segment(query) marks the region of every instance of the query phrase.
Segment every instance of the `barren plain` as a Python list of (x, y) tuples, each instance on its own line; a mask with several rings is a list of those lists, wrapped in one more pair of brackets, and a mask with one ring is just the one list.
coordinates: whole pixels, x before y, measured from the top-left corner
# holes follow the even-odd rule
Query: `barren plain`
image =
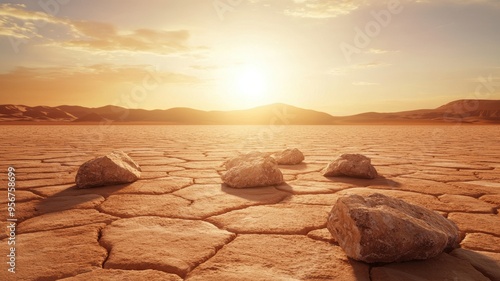
[[(23, 126), (0, 126), (1, 215), (4, 225), (8, 225), (7, 168), (15, 167), (15, 273), (9, 273), (10, 231), (3, 225), (0, 251), (2, 258), (0, 280), (324, 280), (388, 281), (395, 280), (500, 280), (500, 148), (500, 126), (469, 126), (457, 124), (446, 126), (130, 126), (123, 125)], [(385, 264), (367, 264), (348, 259), (326, 228), (327, 215), (338, 196), (349, 193), (367, 194), (378, 192), (435, 210), (457, 224), (464, 236), (460, 248), (425, 261)], [(221, 184), (222, 163), (239, 152), (280, 150), (288, 147), (301, 149), (306, 161), (296, 166), (279, 166), (285, 177), (285, 185), (235, 190)], [(83, 162), (114, 150), (124, 150), (142, 167), (141, 180), (125, 185), (80, 189), (74, 187), (75, 172)], [(380, 176), (373, 180), (324, 177), (318, 172), (341, 153), (360, 153), (370, 157)]]

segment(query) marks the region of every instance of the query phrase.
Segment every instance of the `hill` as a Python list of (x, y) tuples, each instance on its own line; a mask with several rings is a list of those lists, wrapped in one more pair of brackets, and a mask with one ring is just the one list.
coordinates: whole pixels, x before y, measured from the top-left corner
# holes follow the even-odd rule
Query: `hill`
[(4, 123), (20, 122), (57, 123), (97, 123), (105, 121), (111, 122), (130, 123), (192, 124), (197, 125), (319, 125), (346, 124), (388, 124), (453, 123), (460, 122), (464, 123), (491, 124), (500, 124), (500, 100), (457, 100), (434, 109), (423, 109), (408, 111), (388, 113), (369, 112), (350, 116), (336, 117), (326, 113), (283, 104), (273, 104), (244, 110), (224, 111), (205, 111), (188, 108), (174, 108), (161, 110), (128, 109), (112, 105), (96, 108), (90, 108), (79, 106), (70, 106), (66, 105), (54, 107), (42, 106), (31, 107), (22, 105), (0, 105), (0, 122)]

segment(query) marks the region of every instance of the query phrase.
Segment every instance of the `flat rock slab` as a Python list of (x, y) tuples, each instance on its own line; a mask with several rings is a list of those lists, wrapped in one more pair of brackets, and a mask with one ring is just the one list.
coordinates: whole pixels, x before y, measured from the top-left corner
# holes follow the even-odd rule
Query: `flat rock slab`
[(45, 198), (41, 200), (33, 200), (20, 203), (16, 205), (16, 217), (20, 222), (26, 219), (42, 214), (62, 211), (70, 209), (89, 209), (94, 208), (101, 204), (104, 200), (104, 197), (94, 194), (85, 194), (87, 195), (69, 196), (60, 196)]
[(101, 213), (93, 209), (73, 209), (69, 210), (41, 215), (22, 222), (18, 226), (18, 232), (21, 233), (41, 231), (71, 227), (99, 223), (109, 223), (119, 218), (110, 215)]
[(368, 265), (348, 259), (339, 247), (320, 241), (316, 241), (301, 235), (249, 235), (240, 235), (233, 241), (222, 249), (212, 258), (189, 273), (186, 279), (190, 281), (221, 280), (259, 281), (278, 280), (322, 280), (369, 281)]
[(156, 280), (169, 281), (183, 281), (178, 275), (166, 273), (161, 271), (153, 270), (130, 270), (108, 269), (98, 269), (93, 271), (77, 275), (77, 276), (61, 279), (61, 281), (125, 281), (144, 280), (148, 280), (152, 281)]
[(142, 270), (147, 269), (153, 269), (176, 274), (182, 277), (195, 267), (215, 254), (217, 250), (234, 238), (234, 234), (220, 229), (206, 222), (200, 221), (173, 219), (156, 217), (139, 217), (128, 219), (122, 219), (114, 222), (102, 231), (101, 244), (111, 251), (105, 264), (105, 268)]
[(450, 253), (450, 254), (456, 257), (467, 261), (479, 271), (484, 275), (492, 280), (500, 280), (500, 253), (495, 253), (479, 251), (474, 251), (463, 249), (456, 249)]
[(192, 202), (184, 212), (195, 218), (203, 218), (228, 212), (229, 211), (256, 205), (273, 204), (277, 203), (284, 199), (289, 194), (272, 187), (262, 187), (247, 189), (236, 189), (227, 187), (219, 184), (220, 185), (193, 185), (172, 193), (186, 199)]
[(491, 281), (466, 261), (444, 253), (436, 257), (423, 261), (415, 261), (400, 263), (394, 263), (378, 267), (371, 268), (371, 281), (398, 281), (402, 280), (407, 281), (441, 281), (445, 280), (476, 281)]
[(332, 194), (313, 194), (295, 195), (291, 195), (284, 199), (281, 203), (292, 203), (296, 204), (317, 205), (321, 205), (328, 206), (330, 207), (334, 205), (340, 196), (340, 195), (334, 193)]
[[(81, 273), (87, 272), (101, 267), (107, 255), (107, 251), (99, 245), (98, 241), (99, 231), (104, 227), (104, 223), (84, 226), (30, 233), (16, 235), (16, 269), (15, 280), (54, 280), (65, 277), (77, 275)], [(0, 273), (0, 280), (12, 280), (13, 275), (4, 268)], [(7, 240), (1, 240), (1, 247), (2, 253), (9, 253), (8, 248)]]
[[(33, 200), (42, 199), (44, 198), (40, 196), (33, 193), (29, 191), (21, 190), (16, 190), (15, 195), (16, 203), (19, 203), (28, 201)], [(5, 191), (5, 196), (3, 196), (0, 200), (0, 204), (8, 205), (7, 204), (9, 202), (6, 189), (4, 189)], [(3, 184), (1, 185), (6, 187), (8, 183), (0, 183)], [(2, 191), (2, 195), (4, 194)]]
[(220, 227), (236, 233), (284, 234), (307, 234), (310, 230), (326, 227), (326, 218), (330, 207), (314, 205), (290, 204), (278, 204), (270, 206), (254, 206), (239, 210), (232, 211), (224, 214), (208, 218), (207, 221), (211, 222)]
[(500, 253), (500, 237), (482, 233), (468, 233), (460, 244), (464, 248), (470, 249), (472, 250), (487, 251)]
[(310, 231), (307, 235), (307, 237), (311, 238), (311, 239), (323, 241), (338, 245), (338, 243), (334, 237), (331, 234), (327, 228), (321, 228), (323, 229), (318, 229)]
[(61, 211), (71, 209), (89, 209), (94, 208), (101, 204), (105, 200), (103, 196), (95, 194), (84, 194), (86, 195), (70, 196), (57, 196), (46, 198), (40, 201), (39, 202), (36, 207), (39, 214)]
[(170, 193), (183, 188), (190, 185), (194, 183), (192, 178), (178, 177), (173, 176), (169, 177), (164, 177), (156, 179), (150, 180), (141, 180), (128, 184), (121, 186), (117, 190), (112, 193), (114, 194), (127, 194), (125, 193), (134, 194), (161, 194)]
[(342, 183), (329, 181), (327, 183), (323, 182), (308, 181), (302, 180), (294, 180), (296, 181), (291, 181), (281, 185), (276, 186), (277, 189), (281, 190), (295, 194), (315, 194), (334, 193), (341, 190), (353, 187), (353, 185), (351, 184)]
[(339, 198), (333, 207), (328, 218), (327, 227), (349, 257), (358, 260), (371, 263), (378, 262), (394, 262), (423, 259), (427, 259), (436, 256), (448, 248), (457, 247), (459, 240), (459, 230), (453, 223), (437, 213), (419, 206), (413, 205), (399, 199), (376, 193), (368, 196), (350, 195)]
[(487, 202), (494, 205), (496, 208), (500, 208), (500, 194), (496, 195), (485, 195), (480, 197), (479, 199), (485, 202)]
[(456, 223), (460, 230), (460, 231), (468, 233), (479, 232), (488, 233), (496, 236), (500, 236), (500, 215), (496, 214), (481, 214), (459, 213), (450, 213), (447, 218)]
[(175, 218), (192, 217), (187, 214), (183, 215), (185, 209), (191, 204), (190, 201), (170, 194), (153, 195), (131, 194), (123, 194), (119, 195), (110, 195), (107, 199), (99, 208), (102, 212), (120, 217), (152, 216), (170, 217)]
[(193, 185), (170, 194), (152, 195), (130, 194), (112, 195), (99, 207), (101, 211), (115, 216), (124, 217), (147, 216), (158, 216), (176, 218), (199, 219), (254, 205), (271, 204), (279, 202), (289, 194), (279, 191), (272, 187), (265, 187), (253, 189), (234, 189), (217, 185)]
[(447, 194), (437, 197), (427, 194), (423, 194), (415, 192), (395, 190), (396, 189), (383, 189), (361, 188), (354, 188), (350, 189), (346, 189), (336, 193), (340, 195), (349, 194), (356, 194), (364, 196), (367, 196), (374, 193), (379, 193), (404, 200), (410, 203), (422, 206), (433, 210), (445, 212), (467, 212), (488, 213), (492, 213), (495, 206), (494, 205), (469, 196), (457, 195), (449, 195)]
[(400, 177), (392, 178), (398, 185), (388, 186), (387, 184), (381, 185), (371, 185), (370, 183), (370, 188), (385, 189), (389, 189), (415, 192), (433, 195), (442, 195), (446, 194), (463, 195), (477, 197), (485, 193), (483, 191), (475, 189), (471, 186), (458, 188), (458, 187), (448, 183), (444, 183), (428, 180), (415, 179), (411, 178)]
[(438, 167), (445, 168), (458, 169), (479, 170), (491, 170), (495, 168), (487, 166), (486, 165), (478, 164), (459, 163), (455, 162), (434, 162), (430, 163), (422, 164), (425, 166)]

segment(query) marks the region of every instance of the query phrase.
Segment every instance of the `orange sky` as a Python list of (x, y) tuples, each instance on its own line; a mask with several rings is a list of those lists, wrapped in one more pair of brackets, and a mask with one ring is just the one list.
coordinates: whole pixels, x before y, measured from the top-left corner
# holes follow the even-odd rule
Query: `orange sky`
[(403, 0), (399, 1), (333, 0), (210, 0), (162, 0), (140, 1), (134, 0), (82, 1), (45, 0), (41, 1), (18, 1), (0, 4), (0, 83), (2, 91), (0, 103), (53, 106), (66, 104), (96, 107), (111, 104), (132, 108), (161, 109), (176, 107), (189, 107), (206, 110), (225, 110), (246, 108), (278, 102), (323, 111), (337, 115), (345, 115), (368, 111), (396, 111), (421, 108), (433, 108), (452, 100), (469, 98), (500, 99), (500, 37), (497, 30), (500, 25), (500, 3), (496, 0), (447, 0), (431, 1)]

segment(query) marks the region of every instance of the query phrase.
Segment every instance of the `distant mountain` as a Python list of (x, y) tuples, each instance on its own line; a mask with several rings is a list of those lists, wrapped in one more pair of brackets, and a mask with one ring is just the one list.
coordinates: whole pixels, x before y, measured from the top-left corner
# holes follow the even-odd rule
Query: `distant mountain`
[(284, 104), (273, 104), (245, 110), (225, 111), (205, 111), (188, 108), (174, 108), (161, 110), (128, 109), (116, 106), (107, 106), (96, 108), (91, 108), (65, 105), (56, 107), (40, 106), (31, 107), (22, 105), (0, 105), (0, 122), (4, 123), (13, 122), (37, 122), (41, 124), (56, 122), (61, 123), (97, 123), (105, 121), (131, 123), (191, 124), (198, 125), (300, 125), (364, 124), (385, 124), (454, 123), (458, 122), (469, 123), (477, 123), (481, 124), (492, 123), (500, 124), (500, 100), (457, 100), (434, 109), (424, 109), (391, 113), (381, 113), (371, 112), (348, 116), (335, 117), (326, 113), (296, 107)]

